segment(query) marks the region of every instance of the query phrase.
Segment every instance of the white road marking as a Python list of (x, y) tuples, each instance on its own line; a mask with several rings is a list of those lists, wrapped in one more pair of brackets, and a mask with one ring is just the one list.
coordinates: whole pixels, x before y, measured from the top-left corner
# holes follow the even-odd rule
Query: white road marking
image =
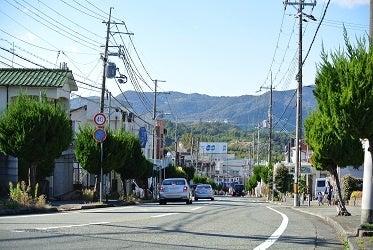
[(82, 227), (87, 226), (94, 225), (109, 224), (111, 222), (96, 222), (92, 223), (80, 224), (70, 225), (58, 226), (52, 227), (38, 228), (34, 228), (37, 230), (49, 230), (54, 229), (65, 228)]
[(191, 211), (197, 210), (203, 207), (194, 207), (196, 208), (192, 208)]
[(288, 217), (284, 214), (272, 208), (267, 206), (267, 208), (272, 210), (281, 215), (283, 220), (282, 221), (281, 225), (279, 227), (267, 240), (255, 248), (253, 249), (256, 250), (261, 250), (268, 249), (271, 245), (275, 243), (285, 230), (288, 224)]
[(167, 214), (163, 214), (151, 216), (152, 218), (156, 218), (168, 216), (178, 214), (180, 213), (165, 213)]

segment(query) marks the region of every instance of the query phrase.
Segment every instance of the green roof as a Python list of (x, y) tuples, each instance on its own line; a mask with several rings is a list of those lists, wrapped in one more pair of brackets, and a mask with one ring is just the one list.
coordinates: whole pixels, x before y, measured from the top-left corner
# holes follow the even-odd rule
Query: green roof
[(0, 68), (0, 86), (40, 87), (47, 87), (62, 88), (65, 84), (69, 84), (71, 91), (79, 90), (78, 89), (73, 76), (72, 71), (68, 70), (60, 69), (36, 69), (20, 68), (22, 69), (14, 68)]

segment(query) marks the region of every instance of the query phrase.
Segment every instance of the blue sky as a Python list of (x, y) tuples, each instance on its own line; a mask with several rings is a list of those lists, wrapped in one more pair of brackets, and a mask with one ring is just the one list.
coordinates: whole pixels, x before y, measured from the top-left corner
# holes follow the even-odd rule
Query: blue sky
[[(177, 91), (185, 93), (198, 93), (213, 96), (225, 96), (258, 95), (260, 87), (269, 87), (272, 71), (272, 82), (276, 90), (295, 89), (297, 85), (295, 78), (298, 62), (298, 20), (293, 16), (298, 12), (294, 6), (287, 6), (286, 11), (282, 0), (253, 1), (247, 0), (99, 0), (92, 1), (64, 0), (59, 1), (35, 0), (24, 1), (0, 0), (0, 67), (37, 67), (33, 62), (49, 68), (57, 67), (60, 62), (66, 62), (79, 81), (79, 95), (85, 96), (98, 95), (102, 80), (102, 62), (99, 55), (103, 53), (106, 34), (106, 26), (102, 21), (107, 20), (110, 6), (115, 8), (111, 11), (115, 22), (124, 21), (126, 25), (111, 26), (112, 31), (132, 32), (132, 46), (128, 35), (113, 34), (110, 38), (110, 45), (123, 44), (127, 49), (133, 78), (125, 84), (118, 85), (114, 80), (107, 80), (106, 87), (115, 95), (130, 89), (147, 92), (155, 90), (152, 79), (164, 80), (158, 84), (158, 91)], [(321, 44), (328, 51), (343, 47), (343, 26), (344, 24), (352, 41), (369, 32), (369, 0), (331, 1), (312, 48), (303, 68), (303, 85), (313, 84), (316, 70), (316, 65), (320, 60)], [(318, 21), (303, 23), (303, 57), (307, 53), (326, 6), (325, 1), (319, 0), (314, 9), (306, 7), (303, 12), (315, 16)], [(110, 56), (109, 60), (115, 63), (121, 73), (128, 75), (121, 58)], [(12, 49), (17, 55), (13, 56)]]

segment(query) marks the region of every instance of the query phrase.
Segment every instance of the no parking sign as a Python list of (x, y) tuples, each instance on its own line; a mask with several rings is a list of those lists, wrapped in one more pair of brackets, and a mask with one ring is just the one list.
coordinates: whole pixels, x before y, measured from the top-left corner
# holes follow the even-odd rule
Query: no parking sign
[(94, 131), (93, 135), (94, 139), (95, 139), (99, 142), (103, 142), (106, 139), (107, 135), (106, 131), (102, 128), (98, 128)]

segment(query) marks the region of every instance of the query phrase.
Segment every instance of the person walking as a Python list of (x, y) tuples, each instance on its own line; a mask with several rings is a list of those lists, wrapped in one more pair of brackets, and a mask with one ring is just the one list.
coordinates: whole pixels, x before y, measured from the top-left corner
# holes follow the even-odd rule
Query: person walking
[(321, 203), (322, 206), (323, 204), (323, 198), (324, 198), (322, 194), (322, 192), (318, 192), (317, 199), (319, 207)]
[(326, 184), (325, 192), (324, 192), (326, 196), (327, 200), (328, 206), (331, 206), (331, 201), (333, 189), (333, 186), (329, 183), (331, 182), (327, 181), (327, 186)]

